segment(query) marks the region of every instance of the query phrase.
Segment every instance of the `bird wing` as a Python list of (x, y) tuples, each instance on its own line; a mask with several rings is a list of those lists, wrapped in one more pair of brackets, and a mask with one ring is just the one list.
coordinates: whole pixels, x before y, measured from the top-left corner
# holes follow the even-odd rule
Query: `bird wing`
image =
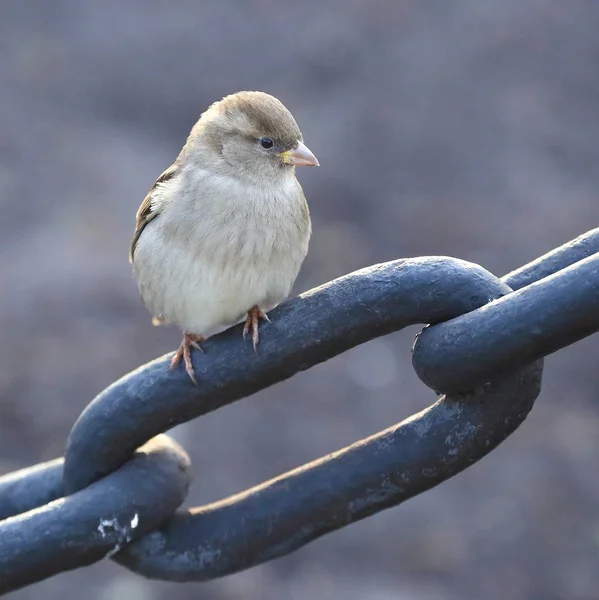
[(160, 184), (162, 184), (170, 180), (176, 175), (179, 170), (177, 162), (166, 169), (157, 179), (143, 200), (136, 214), (136, 222), (135, 229), (130, 247), (129, 258), (129, 262), (133, 263), (134, 254), (137, 243), (146, 225), (160, 213), (159, 207), (153, 206), (154, 194)]

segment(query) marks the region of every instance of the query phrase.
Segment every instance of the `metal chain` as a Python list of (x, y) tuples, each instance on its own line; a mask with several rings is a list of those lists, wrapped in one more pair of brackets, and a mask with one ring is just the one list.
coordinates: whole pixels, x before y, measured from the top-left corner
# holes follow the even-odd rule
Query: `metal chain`
[[(169, 354), (139, 368), (108, 387), (84, 410), (69, 435), (65, 457), (0, 477), (0, 564), (0, 593), (5, 593), (63, 571), (86, 565), (107, 557), (148, 578), (199, 582), (232, 573), (287, 554), (316, 538), (406, 500), (450, 478), (488, 454), (524, 421), (539, 394), (544, 356), (599, 330), (599, 232), (597, 228), (499, 280), (479, 265), (451, 258), (433, 257), (399, 260), (363, 269), (309, 291), (277, 308), (271, 325), (265, 322), (259, 356), (247, 352), (236, 327), (205, 342), (205, 354), (195, 357), (194, 365), (200, 384), (195, 388), (183, 372), (168, 373)], [(444, 394), (431, 407), (375, 435), (230, 498), (202, 507), (177, 511), (186, 497), (190, 478), (189, 460), (183, 449), (161, 433), (288, 378), (357, 345), (416, 323), (430, 324), (418, 336), (413, 349), (413, 365), (420, 378), (431, 388)]]

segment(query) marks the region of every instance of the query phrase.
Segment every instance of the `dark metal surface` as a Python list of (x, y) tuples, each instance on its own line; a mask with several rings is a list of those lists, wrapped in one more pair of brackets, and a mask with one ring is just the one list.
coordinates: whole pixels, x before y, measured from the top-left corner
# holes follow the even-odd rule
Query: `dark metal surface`
[(542, 279), (599, 252), (599, 227), (585, 233), (516, 270), (503, 277), (503, 281), (509, 285), (513, 290), (517, 290)]
[[(322, 535), (401, 502), (436, 485), (481, 459), (515, 430), (526, 417), (540, 391), (543, 356), (599, 330), (599, 230), (594, 230), (499, 280), (477, 265), (452, 258), (430, 257), (396, 261), (363, 269), (312, 290), (272, 311), (272, 324), (264, 323), (258, 357), (242, 340), (238, 326), (207, 341), (204, 355), (194, 354), (194, 364), (200, 385), (193, 386), (183, 371), (168, 373), (169, 355), (155, 360), (111, 385), (84, 410), (69, 436), (64, 464), (59, 460), (0, 478), (0, 539), (0, 593), (65, 570), (88, 564), (119, 548), (113, 559), (146, 577), (176, 580), (208, 580), (281, 556)], [(412, 418), (328, 456), (221, 502), (173, 514), (184, 498), (188, 482), (188, 464), (184, 453), (163, 435), (136, 451), (148, 440), (174, 426), (259, 391), (361, 343), (415, 323), (429, 323), (415, 343), (413, 360), (416, 371), (431, 388), (452, 393)], [(63, 479), (68, 498), (47, 504), (63, 495)], [(106, 524), (116, 518), (116, 530)]]
[(364, 342), (414, 324), (443, 321), (468, 312), (511, 290), (478, 265), (455, 259), (440, 257), (426, 257), (391, 262), (367, 268), (335, 280), (285, 304), (269, 313), (273, 324), (261, 324), (261, 341), (257, 356), (243, 340), (240, 325), (210, 339), (203, 346), (205, 353), (194, 353), (194, 366), (199, 385), (195, 386), (181, 369), (171, 374), (168, 369), (171, 355), (166, 355), (124, 377), (102, 392), (82, 413), (69, 436), (65, 457), (65, 488), (68, 493), (81, 489), (99, 477), (110, 472), (127, 460), (133, 450), (153, 436), (187, 420), (200, 416), (276, 383)]
[(599, 255), (593, 255), (563, 270), (457, 319), (424, 329), (414, 346), (413, 365), (420, 379), (433, 389), (451, 392), (463, 391), (488, 381), (497, 373), (550, 354), (599, 330)]
[[(189, 460), (184, 450), (166, 436), (159, 436), (141, 447), (127, 463), (110, 475), (77, 493), (0, 522), (0, 591), (5, 592), (42, 579), (59, 572), (91, 564), (114, 552), (131, 540), (153, 530), (170, 517), (186, 498), (190, 481)], [(50, 480), (56, 482), (57, 464), (48, 466)], [(12, 491), (17, 491), (17, 502), (23, 503), (26, 487), (16, 490), (13, 486)], [(39, 481), (39, 472), (33, 475), (33, 480)], [(56, 489), (56, 495), (61, 496), (61, 489)]]
[(306, 465), (236, 496), (233, 502), (227, 500), (179, 513), (162, 529), (129, 546), (115, 557), (118, 562), (147, 577), (174, 580), (206, 580), (231, 573), (289, 553), (316, 538), (404, 501), (438, 484), (468, 467), (492, 450), (521, 424), (530, 410), (540, 390), (542, 364), (536, 363), (502, 378), (487, 387), (459, 397), (445, 397), (418, 415), (325, 458)]

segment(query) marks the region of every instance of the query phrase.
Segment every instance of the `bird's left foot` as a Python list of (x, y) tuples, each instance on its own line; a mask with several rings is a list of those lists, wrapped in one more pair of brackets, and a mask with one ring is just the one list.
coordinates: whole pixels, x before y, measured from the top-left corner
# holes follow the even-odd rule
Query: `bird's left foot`
[(259, 320), (262, 319), (271, 322), (266, 313), (258, 306), (254, 306), (248, 311), (248, 315), (243, 330), (243, 338), (245, 339), (250, 329), (252, 330), (252, 337), (254, 352), (256, 348), (259, 342)]
[(183, 357), (186, 371), (193, 383), (197, 385), (197, 382), (191, 358), (191, 347), (203, 352), (200, 343), (206, 339), (203, 336), (189, 333), (184, 333), (183, 339), (179, 348), (172, 360), (169, 370), (172, 371), (181, 360)]

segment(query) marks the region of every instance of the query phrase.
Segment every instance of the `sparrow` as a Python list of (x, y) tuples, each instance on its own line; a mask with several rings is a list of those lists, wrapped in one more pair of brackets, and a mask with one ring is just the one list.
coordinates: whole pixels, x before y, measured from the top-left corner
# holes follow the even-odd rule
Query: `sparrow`
[(203, 351), (200, 343), (212, 335), (244, 320), (243, 339), (251, 330), (254, 352), (259, 342), (259, 321), (268, 320), (267, 312), (287, 298), (307, 253), (311, 232), (309, 208), (295, 172), (295, 166), (319, 166), (318, 160), (307, 147), (294, 117), (277, 98), (259, 91), (242, 91), (225, 97), (209, 106), (196, 122), (175, 162), (159, 176), (138, 209), (129, 258), (142, 301), (152, 315), (154, 325), (173, 324), (183, 331), (183, 339), (170, 364), (170, 371), (183, 359), (187, 375), (197, 384), (191, 357), (191, 348)]

